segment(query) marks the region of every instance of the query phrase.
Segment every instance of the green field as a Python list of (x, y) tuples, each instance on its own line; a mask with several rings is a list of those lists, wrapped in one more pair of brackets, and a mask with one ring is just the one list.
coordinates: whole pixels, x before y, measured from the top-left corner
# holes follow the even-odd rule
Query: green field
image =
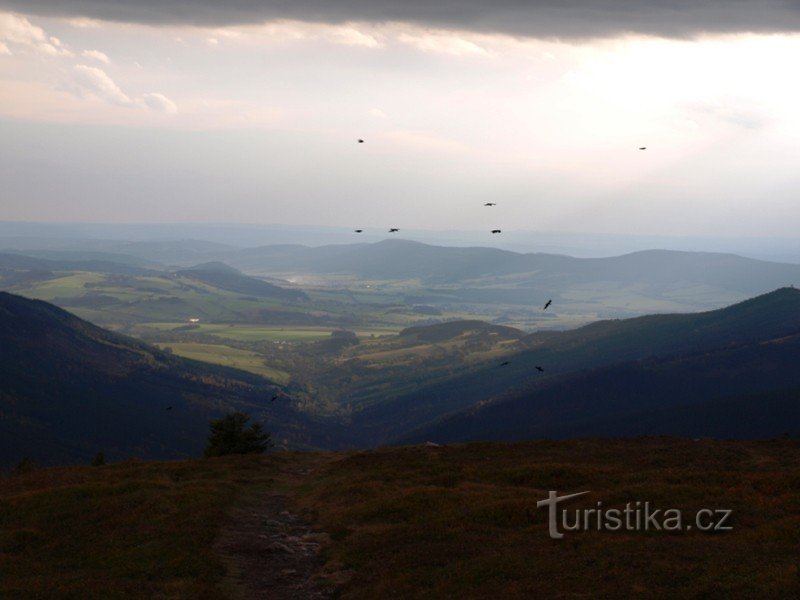
[(225, 345), (193, 343), (167, 343), (169, 344), (156, 344), (163, 348), (169, 348), (178, 356), (215, 364), (232, 367), (257, 374), (284, 385), (289, 382), (290, 375), (283, 371), (268, 367), (265, 363), (264, 358), (254, 352), (230, 347)]
[[(313, 327), (291, 326), (283, 327), (241, 324), (230, 324), (198, 323), (196, 328), (187, 331), (196, 333), (212, 335), (219, 338), (245, 342), (269, 341), (274, 342), (304, 342), (328, 339), (335, 328), (329, 327)], [(390, 335), (398, 332), (399, 328), (385, 327), (357, 327), (352, 330), (360, 337)], [(187, 326), (186, 322), (178, 322), (164, 323), (152, 322), (142, 324), (142, 327), (168, 332)]]
[(84, 295), (87, 291), (86, 284), (96, 284), (105, 280), (104, 274), (89, 272), (78, 272), (58, 278), (37, 283), (24, 291), (24, 296), (47, 301), (51, 301), (55, 298), (64, 297), (75, 297)]
[[(180, 321), (195, 317), (213, 321), (246, 322), (255, 320), (260, 311), (276, 311), (283, 315), (301, 315), (312, 308), (299, 308), (270, 299), (252, 297), (217, 288), (204, 283), (181, 277), (159, 276), (125, 276), (88, 272), (64, 273), (56, 279), (38, 282), (14, 290), (26, 297), (55, 302), (71, 310), (81, 311), (95, 321), (105, 325), (123, 323), (127, 324), (154, 321)], [(113, 302), (100, 305), (93, 304), (98, 297)]]

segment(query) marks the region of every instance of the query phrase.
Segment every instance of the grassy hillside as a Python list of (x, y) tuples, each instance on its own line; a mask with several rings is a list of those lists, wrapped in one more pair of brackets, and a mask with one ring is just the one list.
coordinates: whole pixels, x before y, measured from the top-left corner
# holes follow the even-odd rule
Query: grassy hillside
[(594, 436), (682, 435), (695, 437), (740, 438), (748, 439), (786, 435), (800, 439), (800, 371), (795, 366), (800, 355), (800, 333), (772, 340), (738, 344), (722, 348), (621, 363), (606, 367), (567, 374), (532, 386), (527, 390), (509, 393), (448, 417), (404, 439), (412, 442), (429, 439), (445, 442), (477, 440), (514, 440)]
[[(791, 441), (720, 442), (646, 438), (626, 441), (596, 440), (398, 448), (339, 454), (294, 453), (166, 463), (130, 462), (105, 466), (50, 469), (0, 480), (0, 597), (66, 598), (254, 598), (253, 589), (274, 599), (282, 597), (273, 587), (294, 576), (286, 561), (300, 561), (315, 568), (305, 579), (336, 588), (333, 594), (312, 597), (349, 599), (622, 598), (795, 599), (800, 593), (797, 548), (800, 543), (800, 444)], [(623, 507), (627, 502), (646, 501), (657, 507), (680, 509), (691, 518), (701, 508), (732, 510), (732, 531), (716, 532), (568, 532), (562, 541), (548, 537), (546, 510), (535, 507), (552, 489), (564, 494), (590, 490), (589, 496), (568, 503), (568, 508)], [(230, 557), (231, 548), (254, 558), (241, 570)], [(304, 522), (309, 533), (299, 537), (285, 534)], [(322, 540), (321, 555), (315, 553), (309, 539)], [(281, 498), (282, 505), (259, 502), (259, 498)]]
[[(503, 361), (511, 363), (501, 367), (499, 361), (482, 363), (466, 371), (460, 371), (366, 409), (353, 417), (365, 437), (373, 443), (384, 443), (449, 414), (468, 409), (479, 402), (516, 392), (522, 393), (532, 387), (568, 373), (660, 356), (718, 350), (730, 345), (755, 344), (753, 351), (757, 358), (761, 347), (757, 344), (800, 332), (800, 289), (784, 288), (723, 309), (694, 314), (655, 315), (623, 320), (600, 321), (568, 332), (543, 332), (532, 334), (517, 342), (516, 351), (503, 353)], [(617, 376), (616, 380), (629, 391), (635, 387), (636, 381)], [(595, 387), (591, 398), (602, 396), (603, 387)], [(796, 372), (783, 361), (786, 375)], [(561, 414), (554, 399), (554, 418)], [(790, 361), (793, 356), (789, 352), (785, 358)]]
[[(513, 352), (515, 343), (524, 336), (524, 332), (508, 327), (495, 326), (481, 321), (462, 320), (422, 327), (418, 326), (404, 329), (397, 334), (366, 339), (362, 337), (356, 344), (335, 346), (327, 341), (275, 353), (278, 364), (287, 359), (294, 365), (295, 378), (301, 395), (311, 396), (311, 400), (334, 408), (333, 412), (342, 415), (355, 414), (370, 407), (390, 403), (396, 398), (422, 387), (446, 380), (458, 374), (464, 374), (481, 365), (497, 363), (503, 355)], [(360, 427), (354, 427), (347, 441), (351, 444), (363, 444), (366, 440)]]
[(285, 301), (308, 301), (308, 297), (303, 291), (283, 288), (255, 278), (247, 276), (234, 270), (222, 268), (214, 263), (203, 265), (188, 270), (178, 271), (175, 275), (207, 284), (220, 289), (246, 295)]
[(139, 598), (229, 598), (220, 587), (226, 568), (212, 546), (231, 503), (244, 496), (268, 489), (281, 460), (238, 458), (159, 463), (134, 461), (99, 467), (64, 467), (38, 470), (24, 475), (0, 478), (0, 597), (51, 599), (75, 598), (104, 600)]
[(46, 464), (86, 460), (100, 450), (115, 459), (133, 456), (156, 458), (196, 456), (203, 450), (209, 418), (231, 409), (244, 410), (263, 422), (281, 443), (302, 445), (312, 442), (314, 426), (292, 408), (288, 399), (278, 402), (269, 401), (282, 387), (254, 374), (180, 358), (136, 340), (98, 328), (50, 304), (0, 292), (0, 458), (0, 466), (7, 467), (25, 456)]
[[(800, 540), (800, 512), (796, 482), (800, 475), (799, 446), (791, 442), (729, 443), (644, 439), (627, 442), (604, 440), (515, 444), (476, 444), (441, 448), (411, 447), (356, 454), (333, 464), (308, 483), (308, 491), (302, 494), (300, 506), (314, 512), (317, 522), (333, 536), (330, 559), (356, 571), (341, 593), (343, 598), (721, 598), (794, 598), (800, 591), (796, 546)], [(569, 507), (621, 506), (636, 499), (690, 512), (706, 506), (734, 510), (734, 531), (709, 535), (692, 531), (673, 534), (589, 532), (567, 534), (563, 540), (548, 539), (545, 510), (536, 508), (536, 501), (546, 498), (548, 489), (566, 493), (589, 490), (592, 494)]]

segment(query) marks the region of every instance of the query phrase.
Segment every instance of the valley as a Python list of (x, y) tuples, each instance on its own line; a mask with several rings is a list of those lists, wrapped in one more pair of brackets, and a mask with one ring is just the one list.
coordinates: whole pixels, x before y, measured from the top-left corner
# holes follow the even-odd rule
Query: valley
[[(800, 436), (793, 427), (800, 376), (794, 367), (800, 330), (800, 290), (775, 284), (800, 279), (800, 265), (769, 263), (728, 255), (650, 251), (606, 259), (586, 259), (475, 248), (436, 247), (397, 239), (386, 242), (312, 248), (291, 245), (236, 249), (204, 246), (203, 262), (185, 265), (198, 243), (128, 247), (139, 255), (92, 251), (0, 253), (0, 286), (12, 293), (2, 297), (10, 314), (22, 315), (6, 331), (7, 372), (36, 356), (84, 375), (58, 378), (31, 370), (30, 379), (50, 383), (27, 386), (19, 375), (5, 390), (5, 415), (0, 424), (8, 432), (6, 466), (30, 452), (32, 435), (47, 435), (60, 417), (74, 424), (58, 433), (64, 441), (38, 452), (43, 463), (77, 460), (101, 449), (118, 458), (134, 455), (162, 458), (193, 455), (202, 442), (201, 430), (212, 415), (241, 406), (272, 431), (282, 448), (341, 449), (433, 440), (452, 442), (493, 439), (655, 434), (729, 437)], [(165, 441), (171, 426), (151, 406), (155, 396), (137, 404), (134, 388), (158, 389), (165, 405), (182, 407), (181, 437)], [(124, 414), (135, 414), (142, 433), (86, 438), (84, 432)], [(115, 335), (135, 358), (114, 359), (103, 348)], [(711, 416), (713, 406), (735, 407), (739, 420)], [(181, 265), (152, 260), (158, 248)], [(202, 382), (194, 391), (177, 382), (189, 380)], [(699, 426), (689, 426), (695, 414), (706, 414)], [(63, 335), (64, 344), (54, 348), (52, 336)], [(143, 378), (139, 383), (124, 378), (127, 371)], [(31, 337), (25, 330), (51, 332)], [(765, 395), (769, 402), (747, 402)], [(142, 434), (148, 443), (133, 443)]]

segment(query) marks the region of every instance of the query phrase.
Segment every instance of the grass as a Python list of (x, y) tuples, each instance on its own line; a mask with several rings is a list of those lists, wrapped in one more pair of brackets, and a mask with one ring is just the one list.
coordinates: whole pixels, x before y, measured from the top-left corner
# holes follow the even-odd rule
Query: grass
[[(104, 466), (48, 469), (0, 480), (0, 598), (232, 598), (224, 562), (214, 553), (214, 540), (229, 511), (240, 501), (269, 490), (288, 496), (292, 509), (330, 536), (323, 575), (340, 582), (339, 595), (342, 599), (407, 598), (622, 598), (795, 599), (800, 593), (797, 549), (800, 545), (800, 444), (791, 441), (717, 442), (650, 438), (631, 440), (593, 440), (391, 448), (349, 453), (291, 453), (163, 463), (128, 462)], [(560, 541), (547, 536), (546, 512), (535, 507), (550, 489), (565, 493), (590, 490), (590, 496), (570, 503), (569, 507), (618, 507), (639, 499), (663, 508), (680, 508), (688, 514), (702, 508), (733, 509), (733, 531), (719, 533), (570, 532)], [(263, 556), (264, 569), (270, 569), (270, 555)]]
[[(283, 327), (242, 324), (231, 324), (199, 323), (197, 328), (190, 330), (197, 333), (207, 334), (224, 339), (246, 342), (268, 341), (279, 342), (296, 342), (317, 341), (329, 338), (334, 327), (317, 327), (287, 326)], [(384, 335), (396, 333), (398, 329), (386, 327), (358, 327), (353, 330), (361, 337)], [(188, 324), (184, 322), (174, 322), (164, 323), (153, 322), (141, 324), (144, 327), (164, 331), (170, 331)]]
[(287, 384), (290, 378), (289, 374), (283, 371), (268, 367), (265, 363), (264, 358), (255, 352), (234, 348), (225, 345), (194, 343), (169, 343), (167, 344), (156, 344), (163, 348), (168, 346), (178, 356), (236, 368), (260, 375), (281, 384)]
[(26, 296), (47, 301), (51, 301), (55, 298), (62, 297), (72, 297), (83, 296), (87, 290), (84, 284), (95, 284), (103, 281), (106, 277), (102, 274), (90, 272), (78, 272), (63, 277), (36, 283), (24, 292)]
[(219, 590), (226, 568), (211, 547), (228, 508), (243, 495), (268, 488), (281, 458), (251, 456), (181, 462), (146, 463), (134, 461), (99, 467), (77, 467), (46, 469), (0, 480), (0, 598), (75, 599), (158, 598), (225, 598)]
[[(761, 598), (797, 598), (800, 591), (797, 548), (800, 543), (800, 447), (794, 442), (735, 443), (652, 440), (543, 442), (515, 444), (474, 444), (440, 448), (410, 447), (355, 453), (327, 467), (298, 492), (297, 501), (334, 540), (328, 551), (329, 569), (354, 572), (341, 591), (341, 598)], [(592, 490), (588, 499), (569, 506), (592, 507), (600, 500), (607, 506), (623, 506), (627, 501), (647, 500), (661, 507), (679, 507), (688, 513), (704, 507), (733, 509), (735, 530), (721, 534), (576, 532), (559, 541), (548, 538), (545, 511), (535, 506), (552, 489), (564, 493)]]

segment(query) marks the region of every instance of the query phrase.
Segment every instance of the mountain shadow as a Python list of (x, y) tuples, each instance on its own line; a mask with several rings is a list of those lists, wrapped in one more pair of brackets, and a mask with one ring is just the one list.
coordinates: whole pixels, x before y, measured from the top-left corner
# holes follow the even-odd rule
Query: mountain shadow
[(200, 455), (206, 439), (209, 419), (231, 410), (243, 410), (265, 425), (279, 444), (297, 447), (326, 445), (315, 423), (292, 409), (288, 396), (281, 403), (269, 401), (282, 387), (250, 373), (180, 358), (141, 342), (95, 326), (51, 304), (0, 292), (0, 468), (6, 468), (25, 455), (41, 465), (87, 461), (100, 450), (111, 460), (130, 457), (151, 458), (174, 458)]

